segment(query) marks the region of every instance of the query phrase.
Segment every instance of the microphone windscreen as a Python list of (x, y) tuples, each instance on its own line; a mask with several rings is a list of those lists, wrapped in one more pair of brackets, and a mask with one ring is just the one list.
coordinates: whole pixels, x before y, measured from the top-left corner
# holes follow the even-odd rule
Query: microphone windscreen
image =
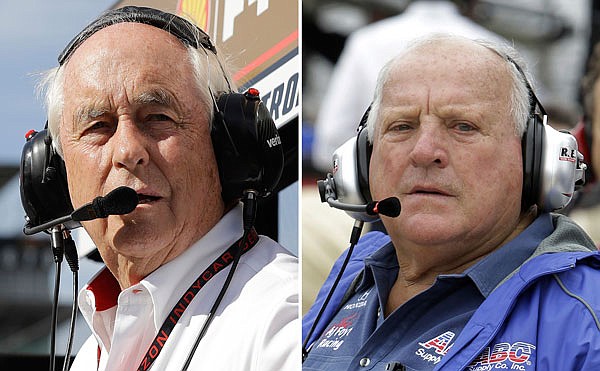
[(123, 215), (132, 212), (138, 204), (139, 200), (136, 191), (126, 186), (121, 186), (111, 191), (105, 196), (98, 199), (98, 209), (101, 211), (97, 217), (103, 218), (112, 215)]
[(398, 198), (394, 197), (390, 197), (380, 201), (374, 201), (367, 204), (366, 210), (369, 215), (374, 215), (379, 214), (384, 215), (390, 217), (397, 217), (400, 213), (401, 208), (400, 203)]
[(390, 197), (383, 200), (379, 201), (377, 208), (378, 208), (379, 214), (384, 215), (390, 217), (395, 217), (399, 216), (401, 209), (400, 200), (396, 197)]
[(137, 194), (133, 189), (123, 186), (121, 186), (110, 192), (104, 197), (100, 196), (95, 198), (91, 203), (86, 204), (74, 211), (71, 215), (72, 220), (77, 221), (87, 221), (101, 218), (105, 218), (111, 215), (122, 215), (132, 212), (136, 207), (139, 201)]

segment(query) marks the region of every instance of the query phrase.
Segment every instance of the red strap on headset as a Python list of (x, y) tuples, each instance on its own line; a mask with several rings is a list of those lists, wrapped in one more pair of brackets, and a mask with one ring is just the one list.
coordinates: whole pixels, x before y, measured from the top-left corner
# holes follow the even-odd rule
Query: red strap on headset
[(584, 157), (584, 162), (590, 163), (591, 159), (591, 152), (588, 144), (586, 138), (585, 129), (585, 125), (583, 121), (579, 121), (575, 127), (571, 130), (571, 134), (576, 138), (578, 145), (579, 152), (581, 152)]

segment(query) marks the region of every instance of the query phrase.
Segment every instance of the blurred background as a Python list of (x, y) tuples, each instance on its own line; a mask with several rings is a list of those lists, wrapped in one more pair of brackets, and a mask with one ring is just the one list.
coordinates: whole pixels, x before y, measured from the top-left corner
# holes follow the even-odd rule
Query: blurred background
[[(533, 75), (537, 94), (549, 115), (549, 123), (559, 129), (572, 130), (583, 115), (581, 83), (589, 56), (600, 35), (600, 0), (457, 0), (453, 1), (365, 0), (303, 0), (302, 68), (303, 72), (302, 141), (302, 203), (303, 313), (308, 309), (335, 259), (348, 245), (352, 221), (343, 211), (335, 210), (320, 202), (315, 182), (331, 170), (331, 156), (334, 150), (354, 134), (362, 115), (370, 103), (377, 73), (384, 63), (399, 52), (408, 40), (432, 32), (451, 32), (469, 37), (502, 40), (515, 46), (525, 58)], [(591, 183), (565, 213), (570, 213), (600, 244), (600, 229), (597, 225), (600, 215), (595, 208), (599, 193)]]
[[(54, 266), (47, 235), (42, 234), (27, 238), (23, 235), (24, 213), (19, 196), (18, 172), (22, 147), (25, 142), (25, 133), (30, 129), (42, 130), (45, 122), (45, 115), (41, 99), (36, 96), (35, 89), (37, 74), (57, 65), (57, 56), (67, 42), (95, 16), (113, 5), (113, 0), (82, 1), (68, 0), (44, 1), (0, 1), (0, 14), (4, 15), (0, 26), (0, 83), (2, 87), (0, 111), (5, 119), (2, 125), (3, 134), (0, 138), (0, 208), (2, 215), (0, 219), (0, 365), (7, 366), (11, 356), (32, 357), (42, 361), (49, 353), (50, 305), (52, 297)], [(64, 271), (62, 281), (67, 284), (61, 289), (62, 294), (60, 317), (61, 321), (68, 319), (71, 298), (70, 275)], [(91, 262), (82, 262), (82, 280), (96, 269)], [(81, 333), (80, 341), (88, 337), (90, 331)], [(57, 348), (64, 354), (64, 342)], [(61, 326), (61, 339), (67, 335)], [(78, 327), (86, 330), (82, 322)]]
[[(186, 16), (202, 26), (229, 57), (234, 69), (234, 79), (243, 91), (251, 86), (258, 89), (279, 130), (284, 150), (285, 164), (282, 180), (272, 196), (259, 205), (258, 232), (276, 239), (294, 254), (298, 255), (299, 170), (298, 143), (299, 128), (300, 64), (298, 24), (299, 10), (298, 0), (260, 1), (230, 0), (229, 12), (223, 10), (225, 1), (211, 0), (98, 0), (92, 1), (70, 0), (23, 0), (19, 1), (0, 1), (0, 14), (4, 15), (0, 27), (0, 81), (2, 88), (0, 111), (5, 120), (0, 138), (0, 291), (0, 367), (19, 366), (29, 369), (47, 368), (50, 339), (51, 306), (55, 272), (48, 234), (42, 233), (27, 238), (22, 231), (25, 221), (20, 199), (18, 175), (22, 148), (27, 130), (42, 130), (46, 119), (42, 98), (37, 96), (35, 89), (39, 73), (56, 66), (59, 53), (76, 34), (105, 10), (126, 5), (150, 6)], [(59, 305), (59, 325), (57, 333), (57, 354), (65, 354), (72, 297), (71, 272), (63, 263)], [(79, 289), (101, 268), (102, 264), (83, 256), (80, 262)], [(81, 256), (95, 248), (81, 228), (73, 232)], [(90, 333), (80, 315), (75, 334), (74, 355)]]

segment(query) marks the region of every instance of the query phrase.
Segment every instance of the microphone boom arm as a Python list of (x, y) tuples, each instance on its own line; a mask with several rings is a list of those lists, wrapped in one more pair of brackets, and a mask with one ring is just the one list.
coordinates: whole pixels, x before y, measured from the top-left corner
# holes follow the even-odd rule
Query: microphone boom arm
[(317, 181), (319, 193), (322, 202), (327, 202), (330, 207), (346, 211), (353, 219), (365, 222), (373, 222), (379, 219), (379, 215), (391, 217), (397, 217), (400, 213), (401, 206), (397, 197), (389, 197), (380, 201), (372, 201), (365, 204), (352, 204), (339, 201), (335, 181), (331, 173), (328, 173), (326, 179)]
[(60, 218), (55, 219), (39, 225), (34, 227), (25, 226), (22, 232), (26, 235), (32, 235), (51, 228), (56, 226), (60, 224), (64, 224), (72, 220), (71, 215), (67, 215)]
[(97, 197), (90, 203), (86, 204), (74, 211), (70, 214), (56, 219), (51, 220), (34, 227), (30, 227), (27, 223), (22, 232), (26, 235), (31, 235), (49, 229), (58, 225), (63, 225), (70, 222), (76, 222), (92, 220), (100, 218), (105, 218), (111, 215), (121, 215), (129, 213), (135, 209), (139, 202), (136, 191), (125, 186), (121, 186), (113, 190), (106, 195)]

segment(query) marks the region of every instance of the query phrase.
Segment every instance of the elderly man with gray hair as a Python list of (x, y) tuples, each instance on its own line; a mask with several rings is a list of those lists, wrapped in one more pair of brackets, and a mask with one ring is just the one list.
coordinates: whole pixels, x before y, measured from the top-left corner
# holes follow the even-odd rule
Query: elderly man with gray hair
[(151, 8), (127, 7), (105, 12), (76, 36), (59, 57), (59, 66), (48, 73), (44, 82), (48, 109), (48, 132), (41, 132), (30, 141), (51, 146), (46, 151), (56, 163), (64, 160), (65, 174), (54, 177), (67, 183), (65, 204), (77, 208), (122, 186), (131, 188), (139, 201), (132, 212), (82, 222), (107, 266), (80, 291), (79, 306), (93, 334), (76, 356), (72, 370), (131, 370), (202, 369), (274, 371), (296, 369), (299, 364), (297, 259), (276, 242), (257, 233), (253, 226), (257, 199), (271, 192), (282, 174), (283, 154), (276, 127), (254, 88), (238, 94), (220, 54), (206, 33), (183, 18)]
[[(360, 174), (368, 174), (368, 188), (362, 195), (366, 201), (397, 197), (402, 208), (398, 218), (380, 216), (389, 236), (377, 231), (365, 235), (355, 247), (357, 252), (341, 275), (340, 284), (321, 314), (317, 316), (328, 290), (322, 289), (314, 305), (304, 319), (305, 353), (304, 370), (486, 370), (499, 368), (527, 370), (579, 370), (600, 368), (600, 299), (596, 289), (600, 274), (600, 257), (588, 235), (567, 217), (550, 212), (567, 205), (584, 170), (575, 139), (568, 134), (557, 132), (546, 124), (546, 113), (534, 93), (523, 62), (514, 48), (450, 35), (435, 35), (420, 39), (387, 64), (381, 72), (370, 112), (353, 143), (357, 157), (366, 156), (364, 161), (357, 160)], [(340, 269), (338, 262), (324, 286), (328, 288)], [(345, 154), (344, 145), (334, 157)]]

